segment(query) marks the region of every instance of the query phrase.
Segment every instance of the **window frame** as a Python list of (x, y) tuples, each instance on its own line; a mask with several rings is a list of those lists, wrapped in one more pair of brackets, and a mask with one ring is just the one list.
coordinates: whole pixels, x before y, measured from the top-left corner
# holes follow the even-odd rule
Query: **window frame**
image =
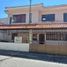
[(26, 21), (26, 14), (15, 14), (17, 15), (13, 15), (13, 23), (25, 23)]
[(67, 33), (63, 32), (46, 32), (46, 40), (55, 41), (67, 41), (67, 37), (66, 39), (67, 36)]
[[(42, 22), (51, 21), (51, 22), (55, 21), (55, 14), (44, 14), (44, 16), (43, 14), (41, 18)], [(46, 18), (45, 19), (45, 20), (42, 19)], [(52, 16), (52, 20), (51, 18)]]
[(34, 33), (32, 36), (32, 40), (35, 41), (37, 41), (37, 33)]
[(63, 21), (66, 22), (67, 22), (67, 18), (65, 17), (67, 17), (67, 13), (63, 13)]

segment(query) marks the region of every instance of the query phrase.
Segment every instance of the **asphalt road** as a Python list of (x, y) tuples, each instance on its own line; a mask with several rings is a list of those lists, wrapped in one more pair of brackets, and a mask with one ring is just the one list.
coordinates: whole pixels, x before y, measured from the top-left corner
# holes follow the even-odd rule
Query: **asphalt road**
[(24, 58), (20, 58), (8, 56), (4, 56), (0, 55), (0, 67), (67, 67), (67, 64), (64, 64), (51, 62), (38, 60), (28, 59)]
[(25, 58), (37, 60), (47, 61), (54, 62), (62, 63), (67, 64), (67, 56), (55, 55), (48, 54), (44, 53), (37, 53), (25, 52), (14, 51), (4, 50), (0, 50), (0, 55), (8, 56), (17, 57)]

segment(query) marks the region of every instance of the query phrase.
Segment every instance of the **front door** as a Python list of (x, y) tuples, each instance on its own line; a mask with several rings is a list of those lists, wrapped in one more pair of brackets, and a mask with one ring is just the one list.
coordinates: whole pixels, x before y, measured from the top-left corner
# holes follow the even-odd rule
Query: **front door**
[(44, 35), (44, 34), (39, 34), (39, 44), (44, 44), (44, 40), (45, 42), (44, 38), (45, 40)]

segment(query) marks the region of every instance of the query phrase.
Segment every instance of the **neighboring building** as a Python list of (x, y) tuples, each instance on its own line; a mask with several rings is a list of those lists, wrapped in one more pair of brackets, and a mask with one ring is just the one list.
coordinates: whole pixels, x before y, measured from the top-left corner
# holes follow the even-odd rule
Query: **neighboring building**
[(0, 24), (9, 24), (9, 19), (7, 18), (0, 18)]
[(29, 43), (30, 45), (30, 51), (37, 52), (43, 52), (52, 53), (59, 54), (57, 53), (62, 54), (67, 53), (67, 47), (66, 49), (67, 45), (67, 5), (56, 6), (50, 7), (45, 7), (41, 4), (36, 4), (38, 5), (33, 5), (31, 9), (31, 23), (29, 23), (29, 6), (19, 7), (7, 7), (5, 11), (8, 15), (9, 23), (8, 25), (2, 25), (0, 26), (0, 30), (6, 31), (6, 36), (5, 38), (7, 41), (14, 42), (15, 37), (22, 37), (21, 42), (24, 43)]

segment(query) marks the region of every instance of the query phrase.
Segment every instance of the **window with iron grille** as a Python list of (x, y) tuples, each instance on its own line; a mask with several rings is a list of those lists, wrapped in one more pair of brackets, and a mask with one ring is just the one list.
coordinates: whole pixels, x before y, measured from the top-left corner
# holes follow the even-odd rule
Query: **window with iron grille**
[(63, 41), (67, 41), (67, 33), (63, 32), (65, 33), (61, 32), (47, 32), (46, 35), (46, 40), (54, 40)]

